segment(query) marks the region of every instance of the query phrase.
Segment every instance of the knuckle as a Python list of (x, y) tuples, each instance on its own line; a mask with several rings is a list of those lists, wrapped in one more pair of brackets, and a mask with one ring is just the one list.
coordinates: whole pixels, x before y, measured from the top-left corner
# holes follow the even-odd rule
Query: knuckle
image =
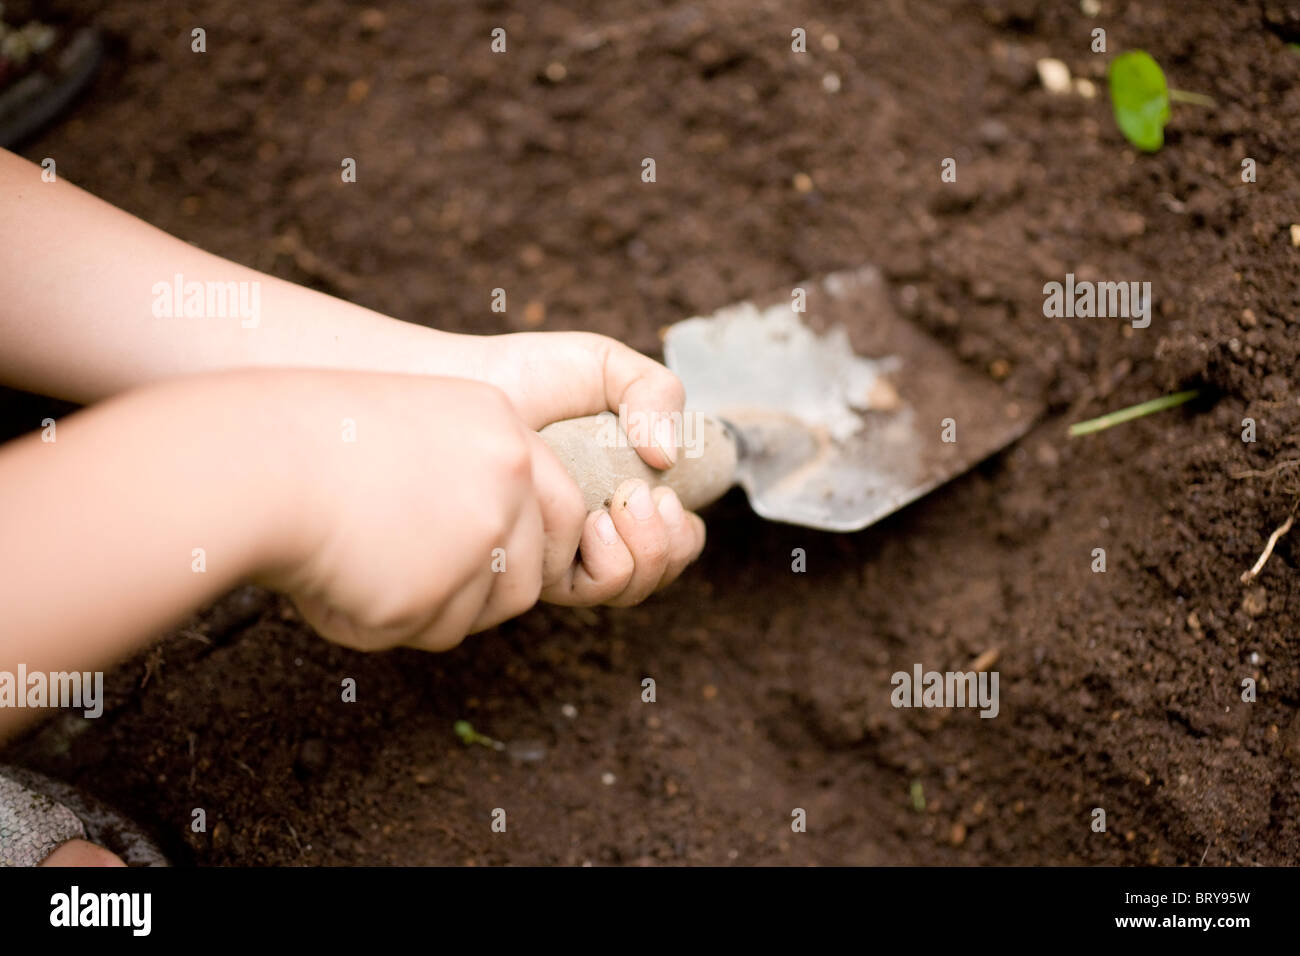
[(509, 617), (513, 617), (523, 614), (535, 606), (541, 598), (543, 591), (542, 575), (539, 573), (535, 575), (530, 575), (528, 581), (518, 587), (505, 603), (505, 609)]
[(356, 626), (368, 635), (371, 643), (381, 646), (391, 646), (401, 643), (417, 630), (422, 622), (416, 609), (408, 599), (396, 597), (385, 601), (373, 603), (360, 611), (355, 617)]
[(492, 502), (491, 506), (477, 510), (475, 519), (481, 551), (476, 566), (490, 568), (499, 548), (505, 552), (508, 563), (513, 556), (509, 547), (511, 532), (518, 516), (519, 503), (513, 496), (507, 495), (503, 500)]
[(594, 578), (602, 594), (602, 599), (607, 600), (616, 596), (626, 590), (631, 583), (635, 572), (635, 562), (630, 554), (624, 553), (610, 563)]
[(532, 457), (531, 448), (520, 430), (515, 429), (509, 438), (503, 438), (496, 450), (498, 463), (503, 475), (513, 482), (527, 481), (531, 480), (532, 468)]
[(473, 381), (466, 380), (465, 384), (476, 396), (481, 404), (492, 414), (503, 416), (513, 416), (513, 408), (507, 395), (501, 388), (487, 382)]
[(587, 519), (588, 513), (584, 497), (577, 485), (571, 483), (563, 494), (559, 503), (560, 516), (567, 526), (574, 527), (580, 532), (583, 525)]
[(670, 563), (677, 569), (683, 568), (694, 560), (696, 553), (696, 537), (693, 530), (689, 529), (685, 532), (674, 535)]
[(444, 652), (453, 649), (461, 644), (467, 635), (467, 628), (460, 627), (435, 626), (423, 632), (410, 641), (409, 646), (422, 650), (433, 652)]
[(667, 534), (661, 534), (642, 544), (637, 553), (637, 564), (646, 566), (650, 568), (661, 568), (668, 563), (671, 553), (671, 545)]

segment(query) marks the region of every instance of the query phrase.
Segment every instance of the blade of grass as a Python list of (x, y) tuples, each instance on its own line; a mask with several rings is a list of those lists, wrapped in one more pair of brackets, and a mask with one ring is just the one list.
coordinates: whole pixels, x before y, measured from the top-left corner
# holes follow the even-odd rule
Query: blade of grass
[(1069, 437), (1076, 437), (1100, 431), (1148, 415), (1184, 404), (1197, 397), (1199, 393), (1197, 390), (1187, 390), (1157, 398), (1091, 419), (1071, 425), (1069, 429)]
[(1203, 106), (1212, 108), (1217, 106), (1216, 101), (1207, 95), (1169, 88), (1168, 93), (1169, 99), (1174, 102), (1179, 102)]

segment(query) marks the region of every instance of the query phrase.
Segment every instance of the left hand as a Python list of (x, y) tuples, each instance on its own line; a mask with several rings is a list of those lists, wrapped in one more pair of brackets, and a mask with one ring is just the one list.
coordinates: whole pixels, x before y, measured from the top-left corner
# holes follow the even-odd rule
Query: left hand
[[(644, 442), (637, 434), (629, 435), (639, 455), (654, 469), (670, 468), (676, 457), (674, 419), (680, 420), (684, 399), (683, 384), (669, 369), (614, 339), (592, 333), (556, 332), (552, 333), (518, 333), (495, 336), (450, 335), (440, 341), (438, 374), (467, 377), (491, 383), (504, 391), (524, 423), (535, 430), (557, 421), (626, 408), (627, 421), (646, 423)], [(545, 589), (541, 597), (550, 603), (632, 605), (674, 580), (701, 553), (705, 540), (705, 523), (695, 514), (685, 511), (672, 491), (629, 481), (614, 493), (609, 509), (587, 515), (576, 562), (565, 577)], [(559, 514), (582, 506), (575, 484), (560, 470), (534, 476), (540, 493)], [(666, 426), (655, 441), (658, 422)]]

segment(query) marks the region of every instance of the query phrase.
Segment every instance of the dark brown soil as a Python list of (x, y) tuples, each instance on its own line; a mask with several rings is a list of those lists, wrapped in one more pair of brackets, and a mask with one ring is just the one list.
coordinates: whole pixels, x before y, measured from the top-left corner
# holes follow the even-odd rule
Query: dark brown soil
[[(95, 193), (203, 247), (410, 320), (477, 333), (524, 327), (522, 303), (542, 303), (545, 329), (596, 329), (655, 353), (661, 325), (820, 273), (874, 261), (889, 275), (896, 305), (1017, 396), (1049, 402), (1049, 417), (1016, 447), (906, 511), (863, 533), (839, 537), (761, 523), (734, 494), (712, 511), (707, 554), (672, 590), (631, 611), (540, 609), (445, 656), (356, 654), (319, 641), (277, 597), (242, 590), (112, 675), (112, 712), (96, 723), (57, 721), (4, 754), (83, 785), (151, 826), (180, 860), (202, 864), (855, 863), (1292, 863), (1300, 852), (1300, 603), (1295, 536), (1284, 537), (1255, 585), (1239, 582), (1295, 499), (1286, 475), (1234, 478), (1297, 458), (1298, 255), (1287, 230), (1300, 215), (1294, 132), (1300, 128), (1300, 16), (1288, 0), (1102, 2), (1094, 19), (1072, 2), (941, 3), (936, 0), (668, 3), (647, 14), (632, 2), (388, 4), (382, 17), (340, 0), (268, 4), (214, 0), (203, 7), (143, 1), (74, 5), (118, 40), (112, 65), (71, 117), (26, 150)], [(1104, 92), (1105, 57), (1088, 50), (1093, 26), (1106, 28), (1110, 51), (1149, 49), (1177, 87), (1214, 96), (1217, 109), (1177, 104), (1163, 151), (1140, 156), (1117, 133)], [(900, 668), (959, 669), (996, 648), (1002, 714), (892, 709), (889, 676)], [(1157, 314), (1144, 331), (1112, 319), (1045, 319), (1042, 285), (1065, 277), (1152, 281)], [(1065, 424), (1181, 388), (1204, 388), (1203, 402), (1070, 441)], [(1099, 84), (1097, 99), (1046, 94), (1034, 71), (1046, 55)], [(539, 762), (460, 743), (451, 730), (457, 718), (500, 740), (544, 743)], [(511, 290), (507, 324), (487, 307), (494, 286)], [(191, 27), (207, 27), (208, 54), (189, 52)], [(508, 29), (509, 54), (489, 53), (493, 27)], [(358, 183), (340, 184), (341, 157), (358, 159)], [(790, 29), (808, 29), (808, 54), (790, 52)], [(207, 809), (209, 833), (188, 832), (194, 807)], [(358, 681), (358, 703), (339, 702), (344, 677)], [(957, 159), (958, 183), (940, 182), (943, 158)], [(1258, 443), (1241, 442), (1242, 418), (1258, 421)], [(791, 833), (793, 808), (807, 809), (808, 833)], [(641, 703), (642, 678), (656, 679), (658, 703)], [(1106, 808), (1108, 832), (1091, 832), (1092, 807)], [(639, 181), (645, 156), (657, 159), (657, 183)], [(1258, 702), (1241, 702), (1244, 677), (1258, 679)], [(807, 574), (791, 573), (794, 547), (807, 549)], [(492, 809), (507, 810), (508, 832), (491, 832)], [(1244, 157), (1257, 160), (1258, 182), (1240, 181)], [(1106, 549), (1107, 573), (1091, 572), (1093, 548)]]

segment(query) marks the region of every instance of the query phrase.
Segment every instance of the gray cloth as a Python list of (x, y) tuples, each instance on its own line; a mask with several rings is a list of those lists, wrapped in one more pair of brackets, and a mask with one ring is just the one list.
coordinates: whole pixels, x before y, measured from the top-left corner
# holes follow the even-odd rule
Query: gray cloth
[(32, 866), (42, 861), (57, 846), (70, 839), (85, 839), (113, 852), (129, 866), (168, 866), (168, 861), (154, 841), (130, 819), (72, 785), (18, 766), (0, 764), (0, 866)]
[(0, 774), (0, 866), (35, 866), (47, 857), (57, 846), (71, 839), (85, 839), (86, 833), (82, 823), (72, 811), (48, 796), (30, 789), (8, 776)]

